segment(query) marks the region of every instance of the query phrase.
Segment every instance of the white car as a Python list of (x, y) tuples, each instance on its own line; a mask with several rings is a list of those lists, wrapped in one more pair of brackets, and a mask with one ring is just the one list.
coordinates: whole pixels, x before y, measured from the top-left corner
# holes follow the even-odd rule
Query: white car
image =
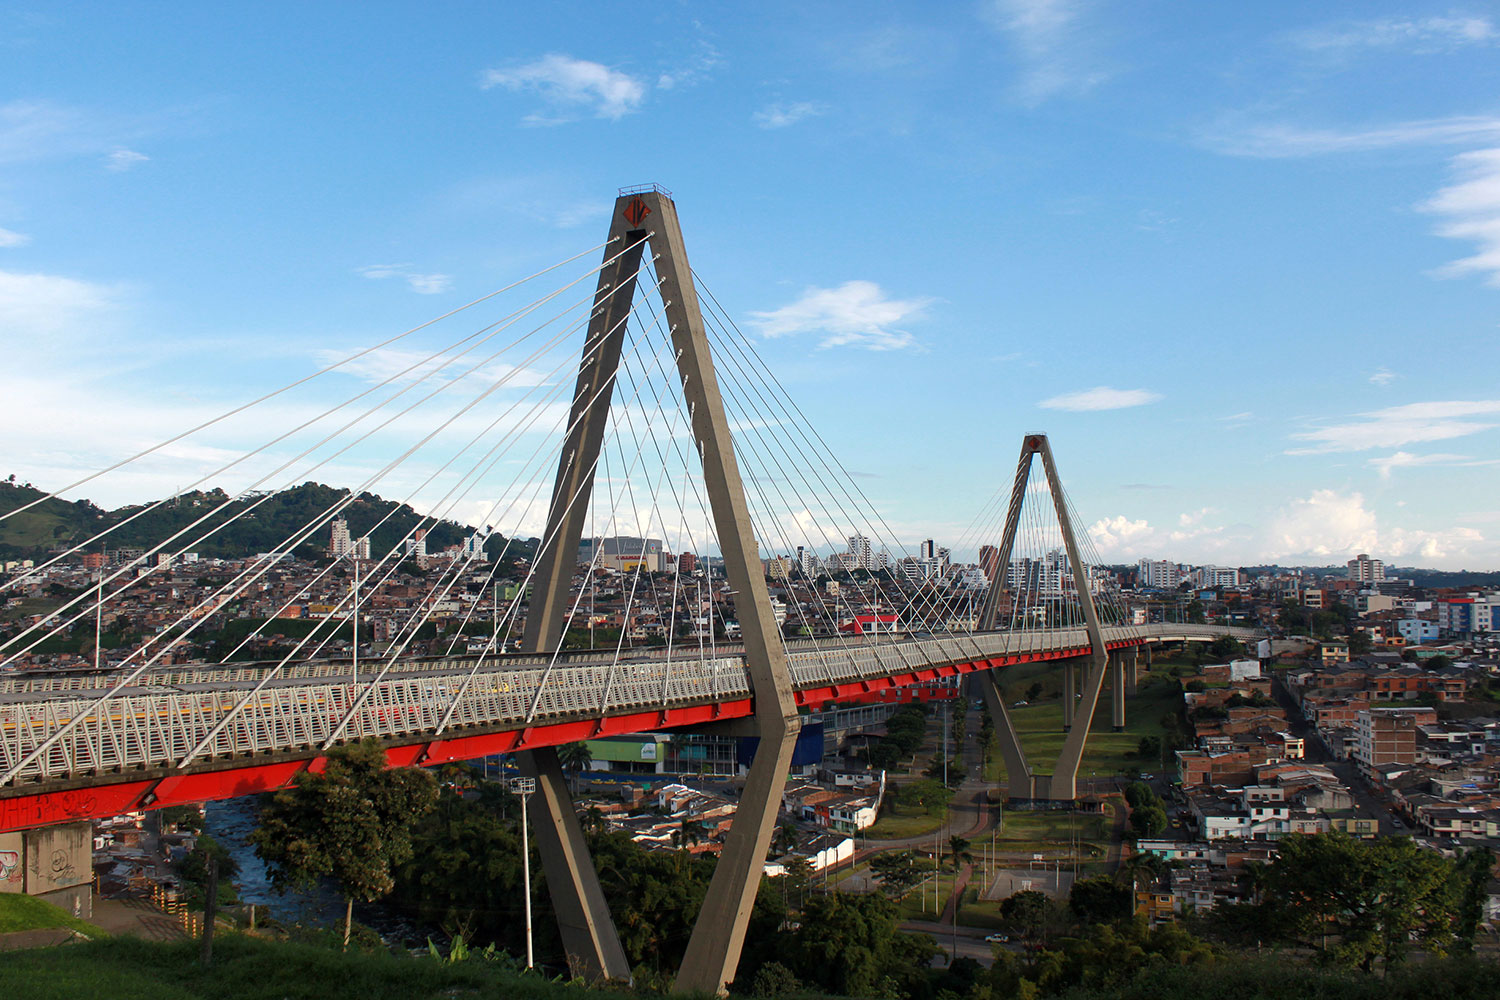
[(984, 940), (989, 943), (1007, 943), (1009, 939), (1008, 935), (1001, 933), (993, 933), (986, 936)]

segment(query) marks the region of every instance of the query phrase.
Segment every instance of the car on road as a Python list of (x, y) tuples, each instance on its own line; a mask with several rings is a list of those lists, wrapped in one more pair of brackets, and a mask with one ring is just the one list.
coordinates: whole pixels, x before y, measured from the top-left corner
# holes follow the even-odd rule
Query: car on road
[(1025, 707), (1028, 705), (1028, 701), (1024, 700), (1016, 701), (1012, 706), (1014, 708)]
[(986, 936), (984, 940), (989, 943), (1005, 943), (1009, 942), (1009, 936), (1002, 933), (993, 933)]

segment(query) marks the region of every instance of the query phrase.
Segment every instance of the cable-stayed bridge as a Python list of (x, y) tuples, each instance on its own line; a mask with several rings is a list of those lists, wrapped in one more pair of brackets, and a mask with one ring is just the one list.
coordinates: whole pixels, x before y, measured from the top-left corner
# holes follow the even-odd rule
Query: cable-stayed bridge
[[(595, 977), (629, 977), (553, 747), (590, 736), (703, 726), (760, 740), (676, 987), (719, 991), (733, 975), (797, 734), (806, 709), (969, 673), (996, 717), (1012, 800), (1068, 800), (1107, 674), (1113, 726), (1122, 726), (1137, 651), (1153, 642), (1253, 635), (1211, 626), (1155, 623), (1122, 592), (1077, 522), (1045, 435), (1025, 435), (1013, 482), (981, 510), (951, 553), (929, 541), (910, 552), (689, 264), (671, 196), (653, 186), (620, 192), (606, 242), (321, 369), (3, 514), (0, 523), (114, 477), (163, 467), (191, 482), (169, 499), (140, 507), (1, 584), (0, 593), (31, 593), (82, 561), (95, 572), (56, 607), (0, 640), (0, 831), (280, 787), (339, 743), (373, 736), (396, 764), (431, 764), (511, 751), (536, 783), (546, 814), (536, 831), (565, 945), (577, 971)], [(1063, 683), (1064, 748), (1050, 773), (1032, 767), (1000, 696), (995, 671), (1033, 661), (1055, 661)], [(221, 546), (228, 530), (243, 530), (277, 491), (319, 475), (360, 483), (298, 519), (259, 556), (222, 559), (204, 579), (182, 578), (191, 554)], [(104, 650), (105, 628), (169, 594), (178, 610), (126, 649)], [(316, 606), (316, 623), (278, 660), (243, 662), (254, 641)], [(372, 489), (399, 493), (422, 517), (403, 532), (362, 504)], [(97, 668), (80, 676), (46, 672), (48, 648), (88, 642)], [(487, 527), (448, 551), (428, 552), (429, 538), (456, 516)], [(227, 652), (203, 639), (230, 618), (256, 627)], [(597, 252), (603, 261), (572, 277), (566, 268)], [(534, 282), (555, 274), (564, 284), (537, 296)], [(120, 544), (164, 523), (147, 544)], [(428, 339), (459, 324), (457, 339)], [(340, 627), (354, 638), (340, 657)]]

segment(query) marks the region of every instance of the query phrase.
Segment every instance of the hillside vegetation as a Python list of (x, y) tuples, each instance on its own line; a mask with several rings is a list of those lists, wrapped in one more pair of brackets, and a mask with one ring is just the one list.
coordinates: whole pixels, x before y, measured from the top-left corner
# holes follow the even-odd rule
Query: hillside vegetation
[[(109, 549), (132, 547), (147, 549), (182, 530), (189, 529), (174, 546), (208, 557), (237, 558), (278, 549), (287, 539), (350, 492), (311, 482), (272, 494), (257, 494), (233, 500), (222, 490), (188, 492), (149, 511), (150, 503), (105, 510), (87, 500), (47, 499), (31, 509), (0, 522), (0, 559), (41, 558), (55, 549), (71, 547), (114, 525), (122, 525), (103, 541)], [(360, 537), (389, 515), (372, 537), (372, 552), (377, 556), (391, 549), (414, 528), (427, 526), (430, 552), (462, 542), (475, 529), (453, 521), (426, 522), (413, 508), (365, 492), (356, 497), (344, 511), (352, 535)], [(0, 514), (12, 511), (47, 495), (29, 484), (0, 480)], [(326, 524), (313, 531), (297, 551), (298, 556), (321, 555), (327, 547), (330, 531)], [(504, 542), (497, 534), (488, 541), (489, 555), (497, 555)], [(224, 525), (210, 538), (197, 542), (207, 531)], [(524, 554), (513, 547), (509, 555)]]

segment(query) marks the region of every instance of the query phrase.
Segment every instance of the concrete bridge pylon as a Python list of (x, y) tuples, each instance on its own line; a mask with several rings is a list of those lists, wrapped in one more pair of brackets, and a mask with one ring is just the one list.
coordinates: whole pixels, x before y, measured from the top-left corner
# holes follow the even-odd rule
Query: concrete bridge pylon
[[(735, 817), (693, 931), (675, 986), (679, 992), (723, 993), (738, 964), (800, 724), (787, 657), (777, 631), (704, 322), (674, 203), (667, 192), (654, 187), (623, 191), (616, 201), (602, 270), (574, 395), (571, 429), (561, 452), (545, 536), (550, 543), (540, 554), (524, 641), (526, 649), (545, 654), (556, 649), (565, 629), (569, 589), (611, 401), (642, 251), (649, 246), (693, 436), (728, 581), (733, 590), (755, 706), (750, 729), (760, 740)], [(545, 816), (538, 829), (538, 841), (558, 913), (564, 944), (575, 972), (592, 979), (629, 979), (630, 972), (553, 750), (524, 753), (522, 768), (537, 777)]]

